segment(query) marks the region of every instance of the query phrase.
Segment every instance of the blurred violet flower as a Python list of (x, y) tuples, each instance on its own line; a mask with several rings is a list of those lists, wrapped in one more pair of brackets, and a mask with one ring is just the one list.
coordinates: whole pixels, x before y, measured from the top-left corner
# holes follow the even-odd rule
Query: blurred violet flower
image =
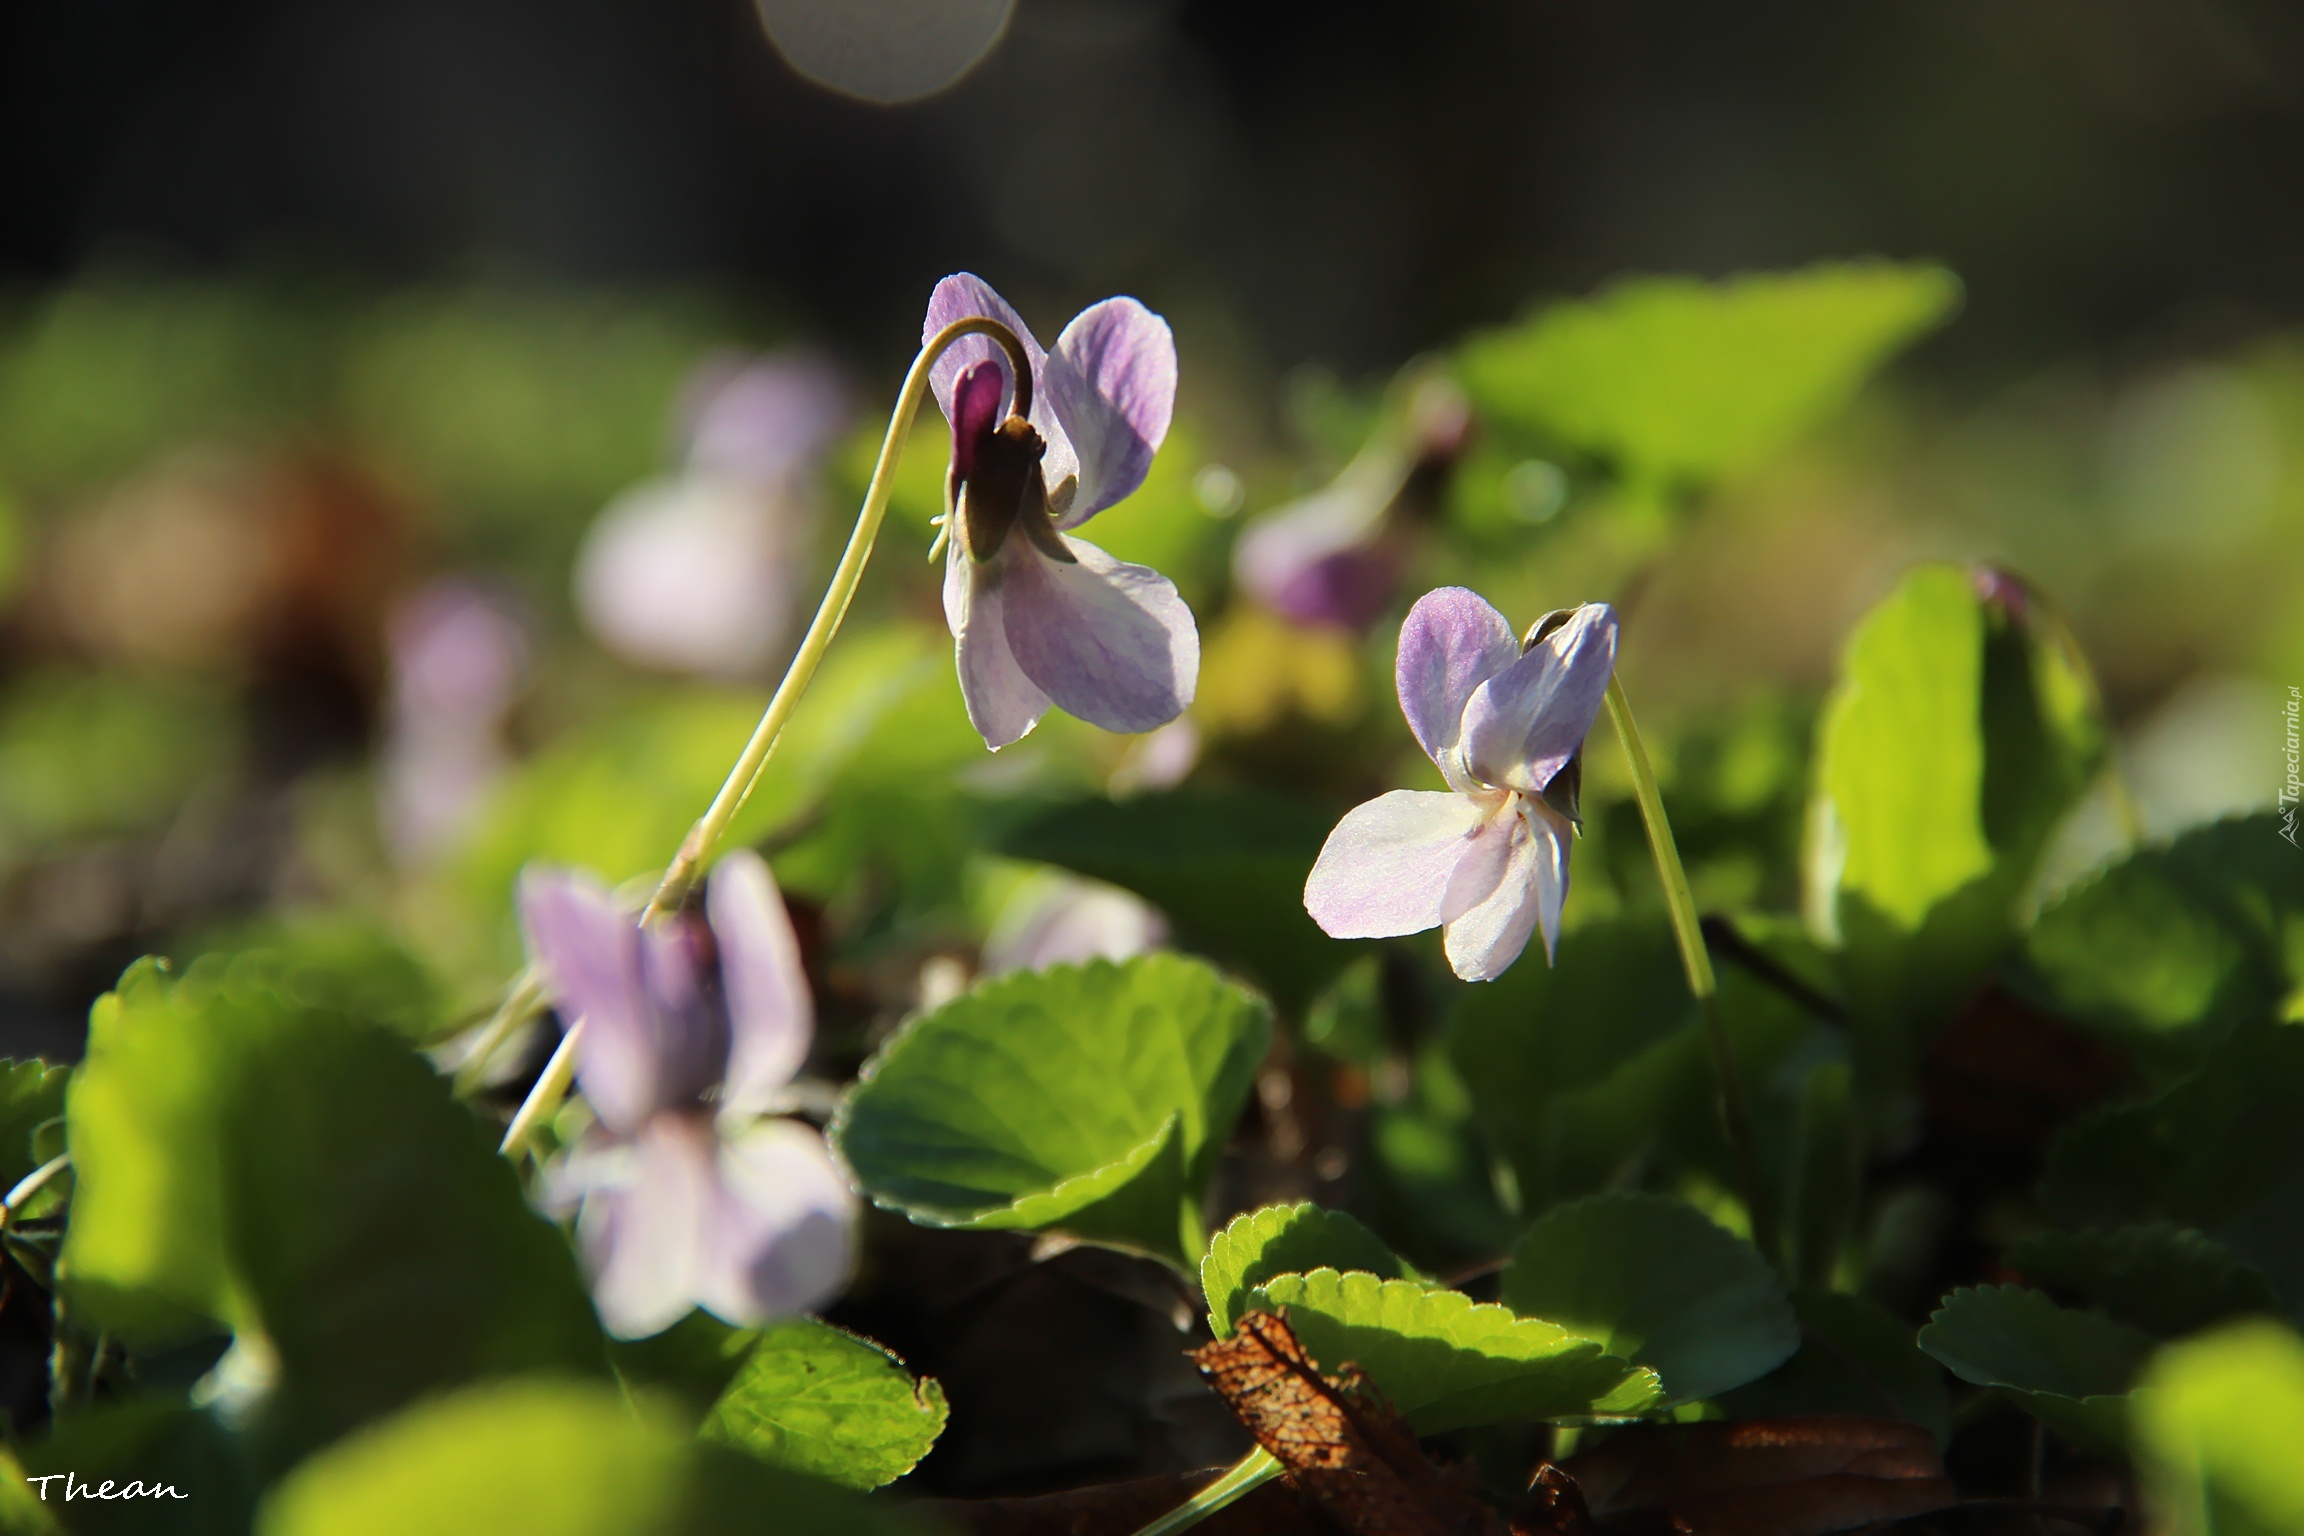
[(1304, 904), (1321, 929), (1338, 938), (1389, 937), (1443, 926), (1450, 965), (1466, 981), (1492, 980), (1512, 964), (1540, 926), (1548, 959), (1555, 952), (1577, 811), (1581, 748), (1612, 678), (1619, 623), (1611, 606), (1596, 603), (1546, 616), (1521, 644), (1500, 612), (1469, 590), (1443, 587), (1420, 598), (1402, 626), (1396, 670), (1397, 691), (1410, 729), (1451, 786), (1447, 792), (1394, 790), (1354, 809), (1332, 831), (1307, 881)]
[(612, 502), (590, 529), (578, 557), (575, 578), (576, 605), (588, 629), (606, 648), (639, 665), (714, 676), (741, 677), (757, 673), (770, 661), (790, 622), (816, 519), (816, 481), (822, 462), (849, 418), (848, 391), (835, 367), (813, 354), (794, 350), (744, 362), (724, 359), (705, 365), (688, 387), (680, 410), (686, 457), (681, 472), (636, 486)]
[(527, 632), (506, 598), (479, 582), (449, 577), (432, 583), (401, 604), (388, 623), (389, 682), (379, 784), (380, 812), (388, 847), (402, 864), (422, 865), (450, 847), (467, 831), (484, 798), (509, 766), (502, 725), (525, 680), (530, 650)]
[(850, 1273), (856, 1201), (817, 1132), (793, 1120), (766, 1117), (806, 1058), (814, 1021), (796, 940), (766, 863), (741, 850), (722, 858), (709, 880), (703, 914), (684, 913), (642, 930), (599, 883), (576, 873), (536, 869), (523, 876), (523, 928), (561, 1014), (586, 1025), (577, 1047), (577, 1081), (597, 1123), (556, 1168), (549, 1185), (555, 1205), (579, 1204), (578, 1238), (603, 1324), (618, 1338), (648, 1337), (698, 1306), (737, 1326), (798, 1312), (833, 1296)]
[(970, 720), (995, 751), (1025, 736), (1052, 705), (1115, 733), (1147, 732), (1177, 717), (1195, 695), (1200, 642), (1192, 614), (1167, 578), (1065, 534), (1139, 487), (1169, 427), (1178, 368), (1167, 323), (1132, 298), (1109, 298), (1080, 313), (1045, 353), (1012, 308), (979, 278), (960, 273), (937, 284), (923, 324), (924, 341), (958, 319), (993, 317), (1017, 334), (1033, 364), (1030, 420), (1012, 415), (1014, 390), (1005, 353), (986, 337), (966, 337), (945, 351), (932, 368), (932, 388), (953, 432), (944, 529), (951, 541), (943, 598)]
[(1099, 958), (1120, 961), (1153, 949), (1167, 941), (1167, 925), (1159, 913), (1132, 893), (1106, 884), (1058, 875), (1036, 885), (1011, 902), (984, 947), (983, 968), (986, 974), (1039, 969), (1059, 963), (1080, 963)]
[(1397, 512), (1409, 503), (1425, 499), (1460, 454), (1470, 432), (1471, 412), (1461, 389), (1443, 374), (1426, 370), (1407, 387), (1403, 399), (1344, 470), (1327, 487), (1251, 522), (1234, 548), (1234, 577), (1264, 607), (1298, 625), (1364, 630), (1392, 604), (1409, 552), (1410, 532)]

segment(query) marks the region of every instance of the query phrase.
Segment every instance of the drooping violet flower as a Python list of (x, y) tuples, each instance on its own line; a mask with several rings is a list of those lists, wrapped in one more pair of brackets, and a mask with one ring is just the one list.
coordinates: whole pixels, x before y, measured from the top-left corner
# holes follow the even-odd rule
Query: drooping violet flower
[(1200, 639), (1191, 613), (1167, 578), (1066, 534), (1140, 486), (1170, 423), (1178, 367), (1167, 323), (1132, 298), (1108, 298), (1077, 315), (1045, 353), (1010, 306), (973, 274), (957, 274), (937, 284), (923, 324), (924, 341), (958, 319), (998, 319), (1021, 340), (1035, 373), (1029, 419), (1011, 414), (1015, 391), (1005, 353), (986, 337), (967, 337), (945, 351), (932, 370), (932, 387), (953, 433), (945, 521), (951, 544), (943, 598), (970, 720), (995, 751), (1029, 733), (1051, 705), (1114, 732), (1147, 732), (1179, 716), (1195, 694)]
[(790, 623), (817, 515), (816, 474), (849, 414), (847, 386), (831, 364), (807, 352), (786, 352), (740, 364), (724, 359), (704, 366), (686, 391), (679, 415), (686, 444), (683, 469), (625, 491), (595, 521), (578, 556), (575, 577), (576, 606), (589, 631), (609, 650), (639, 665), (713, 676), (746, 677), (767, 665)]
[(505, 598), (480, 582), (447, 577), (423, 587), (395, 610), (387, 629), (390, 672), (380, 764), (379, 808), (388, 847), (398, 862), (421, 865), (454, 844), (466, 831), (489, 791), (510, 765), (503, 737), (504, 720), (526, 679), (529, 635)]
[(1430, 491), (1461, 453), (1470, 432), (1470, 409), (1461, 389), (1442, 374), (1427, 373), (1408, 386), (1403, 398), (1351, 462), (1324, 488), (1251, 522), (1234, 548), (1233, 569), (1239, 584), (1265, 607), (1297, 625), (1365, 630), (1390, 606), (1406, 564), (1412, 537), (1399, 513), (1405, 503), (1430, 499)]
[(738, 1326), (801, 1311), (835, 1294), (851, 1269), (856, 1202), (817, 1132), (793, 1120), (762, 1117), (804, 1062), (813, 1032), (812, 1008), (793, 931), (767, 867), (754, 853), (724, 856), (709, 879), (703, 917), (687, 912), (642, 930), (597, 881), (568, 871), (533, 869), (522, 878), (522, 926), (562, 1016), (585, 1025), (577, 1047), (576, 1079), (597, 1123), (556, 1168), (549, 1187), (560, 1205), (579, 1203), (578, 1238), (603, 1324), (619, 1338), (659, 1333), (697, 1305)]
[(1397, 690), (1409, 727), (1451, 786), (1447, 792), (1394, 790), (1354, 809), (1332, 831), (1306, 883), (1305, 907), (1324, 931), (1338, 938), (1389, 937), (1443, 926), (1450, 965), (1466, 981), (1492, 980), (1512, 964), (1540, 926), (1548, 959), (1555, 951), (1577, 809), (1581, 748), (1613, 674), (1618, 622), (1612, 607), (1596, 603), (1546, 616), (1522, 645), (1498, 610), (1467, 589), (1443, 587), (1420, 598), (1403, 624), (1396, 667)]

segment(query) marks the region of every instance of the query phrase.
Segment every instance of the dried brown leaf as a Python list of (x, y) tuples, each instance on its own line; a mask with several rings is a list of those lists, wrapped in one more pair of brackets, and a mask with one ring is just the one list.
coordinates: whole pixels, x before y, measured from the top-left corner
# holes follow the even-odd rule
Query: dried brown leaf
[(1334, 1524), (1352, 1536), (1507, 1536), (1502, 1521), (1467, 1489), (1447, 1479), (1422, 1453), (1405, 1421), (1348, 1364), (1326, 1376), (1280, 1317), (1254, 1310), (1238, 1318), (1233, 1336), (1201, 1347), (1193, 1357), (1212, 1387), (1257, 1440), (1287, 1470), (1290, 1482)]
[(1928, 1430), (1904, 1421), (1849, 1417), (1629, 1426), (1564, 1463), (1602, 1531), (1658, 1529), (1660, 1516), (1694, 1536), (1819, 1536), (1944, 1509), (1958, 1500)]

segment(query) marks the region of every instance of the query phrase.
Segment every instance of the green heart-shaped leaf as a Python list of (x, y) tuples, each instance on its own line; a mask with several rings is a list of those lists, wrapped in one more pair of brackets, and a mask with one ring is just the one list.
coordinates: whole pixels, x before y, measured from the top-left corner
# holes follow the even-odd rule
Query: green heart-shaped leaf
[(834, 1531), (887, 1536), (917, 1529), (899, 1513), (828, 1484), (687, 1436), (634, 1411), (614, 1390), (560, 1381), (527, 1379), (479, 1387), (417, 1406), (303, 1462), (267, 1496), (255, 1529), (262, 1536), (501, 1536), (507, 1532), (549, 1532), (556, 1536), (715, 1536), (728, 1532), (801, 1536)]
[(1619, 1193), (1595, 1196), (1557, 1208), (1538, 1221), (1516, 1247), (1502, 1281), (1501, 1300), (1516, 1313), (1546, 1319), (1596, 1341), (1613, 1354), (1655, 1369), (1669, 1403), (1706, 1398), (1765, 1375), (1791, 1356), (1800, 1343), (1798, 1323), (1781, 1281), (1755, 1249), (1680, 1200), (1652, 1194)]
[(2062, 1308), (2041, 1292), (2018, 1286), (1985, 1286), (1954, 1290), (1918, 1333), (1918, 1346), (1963, 1380), (1998, 1390), (2039, 1419), (2091, 1449), (2118, 1454), (2126, 1443), (2127, 1393), (2157, 1344), (2151, 1337), (2099, 1314)]
[(2216, 1042), (2244, 1022), (2274, 1017), (2304, 979), (2304, 861), (2279, 838), (2280, 819), (2267, 812), (2199, 827), (2166, 845), (2143, 849), (2065, 892), (2041, 913), (2025, 941), (2023, 983), (2056, 1013), (2105, 1032), (2162, 1069), (2196, 1065)]
[(1819, 265), (1795, 272), (1743, 275), (1718, 284), (1680, 277), (1622, 281), (1590, 300), (1553, 305), (1524, 322), (1475, 336), (1460, 353), (1460, 373), (1481, 410), (1622, 465), (1629, 476), (1657, 483), (1701, 482), (1756, 466), (1846, 403), (1868, 374), (1909, 341), (1940, 324), (1958, 306), (1958, 281), (1941, 268), (1870, 263)]
[(68, 1137), (77, 1179), (58, 1275), (84, 1320), (138, 1342), (160, 1343), (229, 1325), (241, 1334), (251, 1359), (277, 1362), (277, 1378), (258, 1420), (273, 1454), (283, 1458), (410, 1400), (474, 1378), (524, 1370), (605, 1374), (603, 1341), (565, 1239), (533, 1211), (491, 1138), (408, 1043), (379, 1026), (294, 1006), (275, 989), (276, 972), (259, 957), (210, 958), (175, 982), (151, 962), (139, 963), (92, 1012), (88, 1054), (68, 1093)]
[(1276, 1277), (1250, 1293), (1249, 1307), (1279, 1311), (1324, 1370), (1334, 1372), (1351, 1363), (1422, 1433), (1503, 1422), (1628, 1417), (1658, 1405), (1662, 1390), (1653, 1370), (1608, 1354), (1600, 1344), (1548, 1322), (1416, 1281), (1325, 1269)]
[(1266, 1051), (1270, 1027), (1267, 1005), (1201, 963), (1171, 954), (1151, 954), (1117, 965), (1102, 961), (995, 978), (905, 1027), (868, 1066), (835, 1117), (830, 1139), (871, 1198), (928, 1226), (1062, 1229), (1075, 1235), (1188, 1261), (1198, 1254), (1179, 1227), (1188, 1207), (1195, 1227), (1199, 1199)]
[(2149, 1502), (2168, 1536), (2276, 1536), (2304, 1529), (2304, 1401), (2304, 1342), (2289, 1328), (2261, 1321), (2241, 1323), (2162, 1351), (2132, 1396), (2134, 1433)]
[(933, 1379), (915, 1381), (895, 1356), (874, 1344), (816, 1320), (803, 1318), (774, 1325), (763, 1331), (702, 1427), (704, 1437), (738, 1447), (771, 1463), (861, 1490), (881, 1486), (905, 1474), (928, 1452), (943, 1429), (948, 1411), (942, 1389)]
[(2034, 1284), (2065, 1294), (2122, 1322), (2162, 1338), (2174, 1338), (2249, 1313), (2277, 1314), (2285, 1310), (2267, 1275), (2203, 1233), (2164, 1222), (2102, 1230), (2037, 1233), (2008, 1247), (2002, 1262)]
[(1238, 1216), (1213, 1237), (1199, 1271), (1212, 1331), (1219, 1338), (1228, 1337), (1250, 1291), (1273, 1277), (1323, 1268), (1373, 1273), (1381, 1278), (1415, 1278), (1407, 1266), (1371, 1231), (1351, 1215), (1307, 1203), (1272, 1206)]

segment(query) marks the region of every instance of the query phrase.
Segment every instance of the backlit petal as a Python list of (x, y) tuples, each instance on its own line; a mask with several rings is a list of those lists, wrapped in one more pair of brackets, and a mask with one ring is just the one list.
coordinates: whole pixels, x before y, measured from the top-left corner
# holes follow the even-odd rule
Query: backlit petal
[(722, 985), (730, 1024), (731, 1042), (722, 1099), (723, 1113), (757, 1111), (792, 1078), (806, 1058), (812, 1037), (813, 1013), (796, 936), (767, 864), (746, 848), (724, 856), (713, 871), (707, 888), (706, 911), (718, 949)]
[(1542, 928), (1548, 961), (1556, 949), (1560, 913), (1567, 889), (1569, 836), (1567, 825), (1538, 807), (1512, 818), (1509, 856), (1490, 894), (1446, 924), (1444, 949), (1456, 974), (1466, 981), (1493, 980), (1519, 958), (1532, 934)]
[[(959, 273), (942, 280), (932, 294), (923, 325), (923, 344), (955, 320), (981, 316), (1004, 323), (1020, 340), (1032, 365), (1035, 382), (1033, 409), (1027, 415), (1048, 445), (1042, 466), (1051, 489), (1076, 472), (1074, 450), (1047, 397), (1047, 355), (1013, 308), (986, 283), (971, 273)], [(931, 367), (931, 388), (949, 423), (954, 421), (953, 390), (962, 372), (977, 361), (997, 360), (1005, 380), (1009, 367), (1006, 351), (988, 337), (970, 336), (952, 344)], [(1012, 406), (1012, 392), (1004, 387), (998, 411), (1003, 419)]]
[(1580, 607), (1568, 621), (1477, 689), (1463, 711), (1464, 755), (1473, 773), (1484, 781), (1538, 794), (1582, 744), (1604, 699), (1614, 668), (1619, 622), (1607, 603)]
[(616, 1338), (641, 1338), (660, 1332), (686, 1314), (700, 1297), (709, 1231), (717, 1223), (719, 1202), (718, 1149), (708, 1124), (697, 1117), (661, 1116), (649, 1121), (624, 1151), (628, 1154), (619, 1181), (588, 1193), (579, 1218), (578, 1240), (602, 1324)]
[(1509, 622), (1491, 605), (1468, 589), (1452, 587), (1434, 590), (1418, 600), (1403, 623), (1396, 663), (1396, 685), (1404, 716), (1422, 748), (1437, 762), (1458, 745), (1466, 704), (1484, 681), (1511, 666), (1520, 652)]
[(1199, 669), (1199, 639), (1192, 614), (1169, 580), (1149, 568), (1118, 561), (1094, 545), (1069, 539), (1076, 562), (1051, 560), (1027, 539), (1011, 538), (1002, 551), (1001, 603), (1008, 646), (1022, 672), (1059, 707), (1089, 723), (1123, 734), (1150, 731), (1177, 717), (1193, 700)]
[(578, 1049), (577, 1079), (584, 1095), (605, 1124), (624, 1135), (636, 1130), (658, 1103), (660, 1065), (641, 957), (641, 936), (632, 919), (595, 880), (568, 871), (532, 868), (522, 876), (519, 901), (529, 950), (546, 975), (549, 994), (566, 1023), (585, 1022), (585, 1035)]
[(1324, 931), (1336, 938), (1390, 937), (1439, 926), (1446, 918), (1444, 902), (1459, 867), (1487, 819), (1487, 811), (1471, 799), (1454, 793), (1398, 790), (1354, 808), (1331, 831), (1304, 888), (1306, 910)]
[[(1031, 731), (1050, 706), (1050, 697), (1023, 672), (1010, 648), (1005, 626), (1002, 584), (1008, 556), (980, 566), (959, 549), (956, 540), (948, 559), (943, 596), (949, 626), (955, 638), (956, 665), (969, 720), (993, 751), (1012, 743)], [(1025, 542), (1019, 537), (1006, 541), (1011, 550)]]
[[(1174, 340), (1166, 322), (1133, 298), (1119, 297), (1102, 301), (1079, 314), (1062, 332), (1043, 372), (1052, 409), (1064, 427), (1077, 460), (1078, 488), (1058, 523), (1071, 528), (1130, 494), (1141, 484), (1170, 426), (1178, 370)], [(1059, 478), (1051, 472), (1050, 487), (1055, 490)]]
[(714, 1215), (701, 1259), (696, 1300), (723, 1320), (745, 1326), (815, 1308), (838, 1294), (853, 1269), (857, 1202), (817, 1132), (794, 1121), (771, 1118), (722, 1143), (718, 1159)]

